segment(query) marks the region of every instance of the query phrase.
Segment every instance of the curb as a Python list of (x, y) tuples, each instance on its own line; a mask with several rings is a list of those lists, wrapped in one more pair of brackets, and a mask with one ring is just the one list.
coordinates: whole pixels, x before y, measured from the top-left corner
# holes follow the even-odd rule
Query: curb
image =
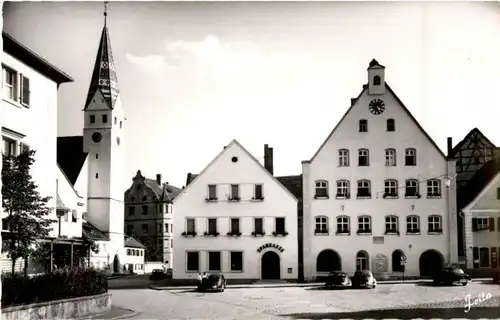
[(89, 317), (83, 318), (87, 320), (92, 319), (102, 319), (109, 320), (128, 319), (134, 317), (140, 314), (141, 313), (130, 309), (123, 309), (130, 312), (128, 313), (120, 316), (112, 317), (106, 317), (106, 313), (107, 315), (110, 311), (97, 314), (91, 315)]
[[(253, 285), (227, 285), (225, 289), (244, 289), (251, 288), (249, 289), (270, 288), (284, 288), (288, 287), (292, 288), (301, 287), (306, 288), (315, 287), (319, 287), (324, 286), (324, 283), (307, 283), (303, 284), (285, 284)], [(195, 289), (197, 286), (166, 286), (164, 287), (160, 286), (148, 285), (148, 288), (153, 290), (160, 291), (184, 290)], [(402, 281), (397, 280), (393, 281), (381, 281), (377, 282), (378, 285), (401, 284), (410, 284), (431, 283), (433, 280), (414, 280)], [(485, 278), (483, 279), (472, 279), (470, 283), (476, 283), (487, 280), (492, 280)]]
[(127, 314), (125, 315), (112, 318), (108, 318), (107, 320), (113, 320), (124, 319), (128, 319), (136, 316), (140, 314), (140, 312), (138, 312), (131, 310), (132, 312), (129, 314)]

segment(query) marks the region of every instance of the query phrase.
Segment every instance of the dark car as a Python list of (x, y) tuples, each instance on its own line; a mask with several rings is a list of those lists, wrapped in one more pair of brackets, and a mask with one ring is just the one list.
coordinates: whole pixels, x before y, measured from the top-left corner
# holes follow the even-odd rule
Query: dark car
[(375, 288), (377, 284), (377, 282), (373, 275), (371, 271), (366, 270), (364, 271), (356, 271), (353, 277), (352, 278), (352, 286), (355, 288)]
[(493, 275), (493, 283), (496, 284), (500, 284), (500, 270), (496, 270), (494, 274)]
[(167, 279), (167, 275), (163, 269), (154, 269), (151, 274), (149, 278), (151, 280), (158, 280)]
[(467, 274), (460, 268), (454, 267), (445, 267), (435, 275), (433, 280), (435, 285), (447, 285), (462, 284), (464, 287), (472, 278)]
[(206, 277), (202, 279), (199, 283), (196, 289), (200, 292), (215, 291), (224, 292), (226, 286), (226, 282), (225, 277), (221, 274), (211, 274)]
[(334, 288), (338, 287), (341, 288), (350, 287), (352, 284), (351, 280), (345, 272), (341, 271), (331, 271), (326, 281), (325, 286), (328, 288)]

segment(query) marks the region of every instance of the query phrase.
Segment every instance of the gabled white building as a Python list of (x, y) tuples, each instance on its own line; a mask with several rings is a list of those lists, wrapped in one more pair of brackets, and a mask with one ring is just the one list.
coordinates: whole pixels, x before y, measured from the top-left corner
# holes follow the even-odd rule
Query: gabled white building
[(491, 274), (498, 271), (499, 262), (497, 257), (500, 252), (500, 160), (496, 159), (488, 162), (472, 177), (465, 187), (465, 197), (471, 200), (469, 204), (465, 206), (461, 213), (465, 219), (464, 230), (466, 260), (466, 267), (473, 275), (480, 276), (491, 276)]
[(402, 276), (402, 264), (405, 264), (405, 276), (427, 276), (446, 263), (457, 263), (456, 214), (455, 161), (449, 161), (391, 89), (385, 81), (385, 67), (372, 60), (367, 71), (368, 81), (357, 98), (351, 100), (351, 106), (312, 158), (303, 162), (304, 244), (304, 272), (306, 280), (326, 275), (332, 269), (341, 269), (349, 273), (362, 269), (368, 269), (381, 276)]
[(246, 150), (234, 139), (174, 200), (173, 224), (175, 225), (173, 238), (174, 258), (173, 279), (196, 279), (199, 272), (223, 273), (227, 279), (255, 280), (260, 279), (298, 279), (297, 199), (277, 180)]

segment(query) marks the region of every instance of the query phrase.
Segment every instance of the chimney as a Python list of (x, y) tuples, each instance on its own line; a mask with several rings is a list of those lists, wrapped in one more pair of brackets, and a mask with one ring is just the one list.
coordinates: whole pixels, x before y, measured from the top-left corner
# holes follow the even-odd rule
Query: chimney
[(269, 148), (267, 143), (264, 146), (264, 165), (265, 169), (271, 173), (272, 175), (274, 174), (273, 171), (273, 148)]
[(157, 184), (161, 186), (162, 175), (161, 174), (157, 174), (156, 176), (156, 180)]
[(448, 137), (447, 140), (447, 156), (451, 156), (451, 152), (453, 148), (453, 146), (452, 137)]

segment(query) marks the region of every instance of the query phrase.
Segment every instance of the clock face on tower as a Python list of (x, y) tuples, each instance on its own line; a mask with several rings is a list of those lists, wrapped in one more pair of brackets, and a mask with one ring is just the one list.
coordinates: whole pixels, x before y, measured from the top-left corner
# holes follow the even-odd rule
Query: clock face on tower
[(102, 137), (101, 133), (97, 132), (96, 132), (92, 134), (92, 139), (95, 143), (99, 143), (101, 141)]
[(369, 102), (369, 109), (371, 113), (375, 115), (379, 115), (384, 112), (385, 108), (385, 103), (380, 99), (375, 99)]

